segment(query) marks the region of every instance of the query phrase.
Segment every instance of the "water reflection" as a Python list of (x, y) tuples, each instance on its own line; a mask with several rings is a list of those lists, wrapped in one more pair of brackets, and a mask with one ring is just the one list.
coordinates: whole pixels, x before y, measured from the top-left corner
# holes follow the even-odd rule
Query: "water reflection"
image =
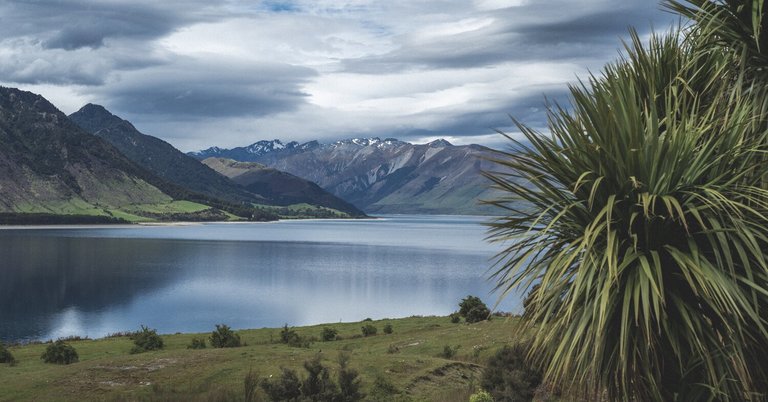
[[(414, 315), (447, 314), (456, 309), (456, 301), (470, 293), (481, 295), (489, 302), (495, 301), (485, 274), (494, 249), (483, 243), (484, 229), (476, 219), (398, 217), (384, 221), (292, 222), (264, 225), (234, 225), (220, 224), (179, 227), (0, 231), (0, 324), (0, 340), (45, 339), (77, 334), (95, 337), (148, 325), (166, 333), (181, 331), (205, 331), (222, 322), (237, 328), (306, 324)], [(501, 309), (516, 310), (517, 297), (503, 302)]]

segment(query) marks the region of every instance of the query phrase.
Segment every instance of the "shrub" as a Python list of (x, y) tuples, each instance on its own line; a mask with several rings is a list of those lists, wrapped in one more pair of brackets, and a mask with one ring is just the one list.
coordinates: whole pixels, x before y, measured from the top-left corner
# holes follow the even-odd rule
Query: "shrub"
[(383, 328), (383, 333), (386, 334), (391, 334), (393, 333), (393, 329), (392, 325), (388, 323), (389, 324), (385, 324), (385, 325)]
[(331, 341), (336, 340), (338, 333), (338, 332), (335, 328), (327, 327), (323, 327), (321, 335), (321, 339), (324, 341)]
[(377, 331), (377, 329), (374, 325), (370, 324), (367, 324), (361, 328), (363, 336), (367, 337), (369, 336), (376, 335)]
[(460, 301), (459, 305), (460, 309), (458, 313), (460, 316), (465, 318), (468, 323), (473, 323), (486, 320), (490, 314), (490, 310), (485, 303), (483, 303), (481, 299), (475, 296), (470, 295)]
[(265, 379), (261, 382), (261, 386), (271, 401), (288, 401), (297, 400), (301, 395), (301, 382), (295, 370), (286, 368), (282, 368), (282, 373), (273, 381)]
[(461, 319), (461, 316), (458, 311), (453, 313), (452, 312), (449, 316), (451, 323), (457, 324), (455, 323), (460, 323)]
[(456, 354), (458, 350), (460, 347), (459, 345), (452, 347), (448, 345), (445, 345), (441, 353), (438, 354), (438, 357), (449, 359), (453, 358)]
[(486, 390), (497, 400), (512, 400), (529, 401), (533, 399), (536, 389), (540, 385), (542, 376), (540, 372), (530, 367), (526, 362), (528, 347), (520, 344), (511, 347), (507, 345), (489, 358), (481, 380), (481, 387)]
[[(716, 20), (697, 27), (652, 36), (647, 42), (634, 32), (623, 57), (583, 83), (571, 87), (571, 104), (550, 109), (546, 135), (520, 125), (524, 138), (511, 150), (497, 155), (500, 162), (492, 179), (504, 193), (494, 204), (506, 208), (507, 215), (492, 224), (491, 241), (516, 240), (499, 254), (495, 276), (502, 291), (540, 284), (520, 331), (531, 330), (535, 359), (545, 363), (548, 378), (570, 388), (574, 374), (583, 380), (573, 385), (581, 394), (604, 394), (607, 400), (670, 400), (673, 396), (693, 400), (716, 398), (740, 400), (749, 394), (768, 394), (766, 307), (768, 303), (768, 280), (765, 254), (768, 229), (766, 194), (766, 84), (743, 79), (744, 66), (735, 65), (716, 50), (700, 48), (717, 43), (746, 56), (740, 47), (721, 40), (724, 25)], [(688, 1), (687, 3), (717, 5), (708, 15), (727, 18), (735, 14), (750, 22), (734, 21), (751, 33), (743, 38), (765, 51), (767, 9), (762, 1), (725, 0)], [(713, 37), (699, 37), (699, 29), (713, 30)], [(758, 61), (761, 76), (766, 78), (764, 61)]]
[(206, 343), (205, 339), (201, 338), (192, 338), (191, 342), (188, 346), (187, 344), (187, 349), (205, 349), (206, 347)]
[(0, 363), (7, 363), (11, 365), (13, 365), (17, 362), (11, 353), (1, 341), (0, 343)]
[(387, 353), (392, 354), (398, 353), (401, 350), (395, 345), (391, 344), (388, 346)]
[(338, 380), (340, 391), (339, 402), (354, 402), (362, 400), (366, 397), (361, 391), (361, 380), (358, 378), (359, 374), (356, 370), (349, 368), (349, 364), (350, 354), (341, 351), (338, 358), (338, 362), (340, 367), (338, 374)]
[(494, 399), (490, 393), (482, 390), (476, 393), (475, 393), (470, 396), (469, 402), (494, 402)]
[(130, 339), (133, 339), (134, 345), (130, 352), (132, 354), (140, 353), (153, 350), (159, 350), (164, 348), (164, 344), (162, 338), (157, 333), (155, 329), (149, 329), (148, 327), (142, 325), (141, 330), (131, 334)]
[(390, 401), (395, 400), (394, 396), (399, 395), (401, 392), (392, 382), (383, 376), (379, 375), (375, 379), (370, 391), (370, 399), (373, 401)]
[(41, 356), (41, 358), (45, 363), (60, 364), (65, 364), (63, 365), (74, 363), (79, 361), (79, 358), (75, 348), (61, 340), (57, 340), (49, 345)]
[(212, 347), (217, 348), (225, 348), (240, 347), (241, 343), (240, 336), (232, 331), (231, 328), (226, 325), (222, 324), (218, 325), (216, 325), (216, 330), (212, 332), (209, 339)]
[(311, 360), (304, 362), (303, 366), (307, 373), (307, 377), (302, 381), (301, 390), (302, 395), (306, 399), (313, 401), (333, 401), (337, 399), (338, 395), (338, 390), (337, 386), (330, 377), (330, 373), (328, 369), (321, 364), (321, 355), (319, 354)]

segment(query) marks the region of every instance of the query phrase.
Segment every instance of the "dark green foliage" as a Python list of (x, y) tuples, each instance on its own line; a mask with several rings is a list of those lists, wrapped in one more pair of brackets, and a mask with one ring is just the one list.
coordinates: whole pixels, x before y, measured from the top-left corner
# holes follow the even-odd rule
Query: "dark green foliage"
[(187, 349), (205, 349), (206, 347), (206, 343), (205, 339), (201, 338), (192, 338), (191, 342), (188, 346), (187, 344)]
[(349, 368), (349, 354), (345, 352), (341, 352), (338, 358), (338, 362), (340, 367), (338, 375), (338, 381), (340, 392), (339, 402), (354, 402), (363, 400), (365, 396), (361, 391), (361, 381), (359, 378), (359, 374), (356, 370)]
[(41, 358), (45, 363), (60, 364), (65, 364), (63, 365), (74, 363), (79, 361), (79, 358), (75, 348), (61, 340), (57, 340), (49, 345), (41, 356)]
[(0, 225), (62, 225), (85, 224), (89, 225), (106, 224), (124, 224), (129, 222), (122, 219), (108, 216), (80, 215), (60, 215), (45, 213), (11, 213), (5, 212), (0, 214)]
[(490, 310), (480, 298), (469, 295), (459, 303), (460, 310), (458, 311), (459, 315), (465, 318), (468, 323), (473, 323), (485, 320), (490, 316)]
[(232, 331), (227, 325), (221, 324), (220, 325), (216, 324), (216, 330), (212, 332), (210, 338), (211, 346), (215, 348), (225, 348), (240, 347), (241, 343), (240, 336)]
[(261, 381), (261, 386), (271, 401), (297, 401), (301, 395), (301, 382), (295, 370), (286, 368), (282, 368), (282, 374), (272, 381), (265, 379)]
[(331, 341), (336, 340), (338, 333), (339, 332), (335, 329), (330, 327), (323, 327), (321, 335), (321, 339), (324, 341)]
[(530, 367), (526, 361), (528, 350), (526, 346), (519, 344), (512, 346), (506, 346), (500, 350), (489, 359), (481, 380), (481, 387), (487, 391), (498, 401), (532, 401), (536, 390), (541, 383), (542, 374)]
[(268, 379), (261, 380), (261, 386), (271, 401), (302, 401), (333, 402), (351, 402), (363, 400), (364, 396), (360, 391), (361, 385), (358, 372), (348, 367), (349, 355), (342, 352), (339, 356), (338, 384), (331, 379), (330, 371), (322, 364), (320, 353), (312, 359), (304, 362), (303, 367), (308, 375), (301, 380), (295, 370), (283, 368), (281, 375), (272, 380)]
[(361, 329), (363, 336), (367, 337), (368, 336), (376, 335), (377, 331), (377, 327), (371, 324), (367, 324), (360, 328)]
[(12, 365), (13, 365), (17, 362), (16, 361), (12, 354), (2, 342), (0, 342), (0, 363), (6, 363)]
[(129, 353), (134, 354), (154, 350), (159, 350), (164, 348), (164, 344), (162, 338), (157, 333), (155, 329), (149, 329), (148, 327), (142, 325), (141, 330), (134, 333), (129, 337), (134, 341), (134, 346)]
[(391, 334), (393, 333), (393, 329), (392, 325), (388, 323), (389, 324), (385, 324), (385, 325), (383, 328), (383, 333), (386, 334)]
[(243, 384), (244, 388), (244, 398), (245, 402), (254, 402), (256, 399), (256, 394), (258, 383), (258, 376), (250, 369), (248, 373), (244, 378)]
[(286, 324), (281, 331), (280, 336), (281, 342), (293, 347), (309, 347), (311, 341), (302, 337)]
[(380, 375), (375, 379), (370, 391), (370, 400), (375, 401), (390, 401), (395, 400), (394, 396), (401, 394), (401, 391), (389, 380), (385, 377)]
[(301, 391), (304, 398), (313, 401), (333, 401), (337, 399), (338, 395), (338, 388), (331, 378), (329, 370), (321, 364), (320, 353), (311, 360), (305, 361), (303, 366), (307, 373), (307, 377), (302, 382)]
[(460, 323), (461, 319), (461, 315), (457, 312), (454, 312), (449, 315), (451, 322), (452, 323), (457, 324), (455, 323)]
[(445, 345), (442, 351), (438, 355), (438, 357), (443, 357), (441, 358), (449, 359), (453, 358), (456, 354), (460, 346), (459, 345), (452, 347), (449, 345)]

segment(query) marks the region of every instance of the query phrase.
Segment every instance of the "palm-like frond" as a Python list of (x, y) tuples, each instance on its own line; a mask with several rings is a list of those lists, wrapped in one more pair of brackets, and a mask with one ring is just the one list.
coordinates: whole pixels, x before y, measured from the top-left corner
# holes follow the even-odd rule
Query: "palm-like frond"
[(603, 75), (571, 88), (571, 111), (554, 106), (549, 113), (550, 135), (541, 135), (516, 121), (526, 141), (516, 143), (512, 151), (498, 153), (496, 160), (500, 172), (487, 175), (506, 196), (492, 202), (509, 213), (491, 225), (490, 239), (511, 244), (499, 254), (495, 276), (502, 291), (539, 285), (527, 305), (525, 330), (533, 336), (533, 357), (545, 370), (547, 380), (594, 395), (606, 392), (609, 400), (744, 400), (763, 390), (768, 370), (754, 357), (768, 338), (765, 308), (768, 300), (768, 266), (763, 250), (768, 248), (768, 192), (759, 186), (759, 178), (768, 167), (762, 163), (767, 133), (756, 130), (754, 106), (750, 97), (740, 96), (728, 87), (728, 63), (715, 57), (700, 58), (691, 45), (676, 32), (654, 37), (646, 48), (634, 33), (626, 59), (605, 68)]

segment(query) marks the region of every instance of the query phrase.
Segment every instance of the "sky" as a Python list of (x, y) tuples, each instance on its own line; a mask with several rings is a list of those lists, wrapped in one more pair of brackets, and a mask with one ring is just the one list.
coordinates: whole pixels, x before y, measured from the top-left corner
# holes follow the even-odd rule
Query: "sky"
[(287, 0), (242, 1), (236, 0), (0, 0), (0, 84), (41, 94), (68, 115), (88, 103), (101, 104), (115, 114), (132, 122), (140, 131), (164, 139), (183, 151), (220, 147), (244, 146), (263, 139), (331, 142), (339, 139), (376, 136), (420, 143), (443, 137), (456, 144), (476, 143), (496, 147), (505, 145), (497, 129), (514, 134), (510, 115), (539, 130), (546, 131), (546, 100), (567, 104), (567, 86), (598, 72), (605, 63), (616, 60), (631, 25), (642, 35), (665, 30), (678, 19), (652, 0)]

